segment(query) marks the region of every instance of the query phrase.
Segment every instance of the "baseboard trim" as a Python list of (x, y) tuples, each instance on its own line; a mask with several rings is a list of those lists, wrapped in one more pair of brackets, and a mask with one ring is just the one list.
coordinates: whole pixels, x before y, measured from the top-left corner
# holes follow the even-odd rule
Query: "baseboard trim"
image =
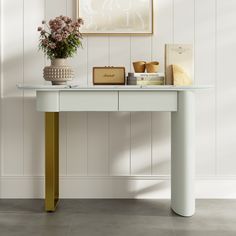
[[(169, 176), (156, 176), (146, 177), (142, 176), (122, 177), (113, 177), (91, 176), (87, 177), (69, 176), (62, 176), (60, 179), (60, 197), (63, 198), (132, 198), (136, 199), (143, 198), (170, 199), (170, 183)], [(44, 177), (18, 176), (14, 177), (0, 177), (0, 198), (44, 198)], [(205, 199), (236, 199), (236, 179), (233, 175), (232, 177), (200, 177), (196, 179), (196, 198)]]

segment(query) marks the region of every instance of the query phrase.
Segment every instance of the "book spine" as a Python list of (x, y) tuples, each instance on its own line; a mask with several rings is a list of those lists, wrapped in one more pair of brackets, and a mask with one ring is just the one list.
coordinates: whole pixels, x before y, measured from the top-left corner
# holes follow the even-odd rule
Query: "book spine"
[(136, 77), (154, 77), (152, 76), (159, 77), (163, 77), (164, 75), (164, 73), (134, 73), (133, 76)]
[(147, 77), (149, 78), (145, 77), (136, 77), (136, 80), (140, 80), (151, 81), (155, 80), (160, 81), (164, 80), (164, 77)]

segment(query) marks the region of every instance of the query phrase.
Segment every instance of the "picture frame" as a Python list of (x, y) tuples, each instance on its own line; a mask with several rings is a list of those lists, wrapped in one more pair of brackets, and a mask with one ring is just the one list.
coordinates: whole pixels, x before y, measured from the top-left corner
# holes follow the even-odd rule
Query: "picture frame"
[(76, 9), (76, 18), (83, 18), (85, 24), (81, 28), (81, 33), (85, 35), (152, 35), (154, 27), (153, 26), (153, 19), (154, 15), (153, 11), (153, 0), (77, 0)]

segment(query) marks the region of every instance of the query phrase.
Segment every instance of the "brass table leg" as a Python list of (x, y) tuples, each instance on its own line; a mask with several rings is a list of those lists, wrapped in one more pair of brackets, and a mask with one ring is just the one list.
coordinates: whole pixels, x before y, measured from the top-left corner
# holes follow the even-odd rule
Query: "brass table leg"
[(57, 203), (59, 199), (59, 113), (57, 112), (46, 112), (45, 115), (45, 210), (50, 212), (55, 211)]

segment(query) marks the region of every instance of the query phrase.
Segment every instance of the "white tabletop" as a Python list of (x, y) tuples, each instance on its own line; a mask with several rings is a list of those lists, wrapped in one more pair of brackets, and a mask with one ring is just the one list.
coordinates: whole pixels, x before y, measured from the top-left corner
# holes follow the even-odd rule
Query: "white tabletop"
[(150, 86), (144, 85), (102, 85), (90, 86), (68, 85), (43, 85), (23, 84), (19, 84), (16, 86), (20, 89), (47, 91), (95, 91), (147, 91), (183, 91), (200, 90), (204, 90), (213, 88), (213, 86), (209, 85), (198, 85), (184, 86), (162, 85), (154, 85)]

